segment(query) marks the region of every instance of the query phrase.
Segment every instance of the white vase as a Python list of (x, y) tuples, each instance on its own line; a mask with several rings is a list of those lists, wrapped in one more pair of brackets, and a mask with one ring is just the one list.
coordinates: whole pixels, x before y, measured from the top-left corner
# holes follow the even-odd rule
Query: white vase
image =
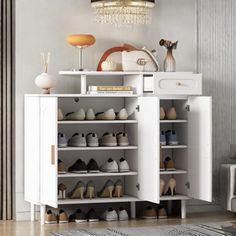
[(45, 94), (50, 94), (50, 89), (54, 87), (56, 83), (54, 79), (47, 73), (43, 73), (39, 75), (38, 75), (35, 80), (35, 84), (40, 88), (42, 89), (42, 93)]

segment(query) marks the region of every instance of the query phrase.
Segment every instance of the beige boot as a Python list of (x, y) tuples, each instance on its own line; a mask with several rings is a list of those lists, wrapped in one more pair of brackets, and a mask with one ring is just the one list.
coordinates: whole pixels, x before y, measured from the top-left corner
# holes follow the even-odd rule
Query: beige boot
[(174, 196), (176, 192), (176, 180), (174, 178), (170, 178), (168, 182), (165, 187), (164, 194), (165, 195), (169, 195)]
[(160, 196), (162, 196), (164, 191), (165, 181), (162, 179), (160, 179)]
[(163, 107), (160, 107), (160, 120), (164, 120), (166, 115)]
[(176, 111), (174, 107), (173, 107), (169, 109), (167, 113), (167, 119), (170, 120), (175, 120), (177, 117)]

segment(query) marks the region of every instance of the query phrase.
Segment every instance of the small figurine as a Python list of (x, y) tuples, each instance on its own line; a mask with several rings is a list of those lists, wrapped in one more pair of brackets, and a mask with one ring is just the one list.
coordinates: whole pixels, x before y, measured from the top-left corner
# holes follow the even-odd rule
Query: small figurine
[(164, 61), (164, 71), (167, 72), (175, 72), (176, 70), (176, 63), (172, 53), (172, 50), (177, 48), (178, 41), (174, 42), (176, 43), (172, 43), (172, 42), (167, 40), (161, 39), (159, 43), (161, 47), (162, 46), (165, 46), (167, 49), (167, 53), (166, 57)]

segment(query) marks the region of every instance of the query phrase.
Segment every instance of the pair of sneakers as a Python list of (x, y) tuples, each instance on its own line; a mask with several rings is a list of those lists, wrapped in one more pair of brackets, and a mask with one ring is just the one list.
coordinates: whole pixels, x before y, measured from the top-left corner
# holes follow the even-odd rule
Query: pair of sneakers
[(80, 111), (75, 112), (71, 112), (66, 114), (65, 118), (67, 119), (65, 120), (76, 120), (80, 121), (87, 120), (94, 120), (95, 118), (95, 113), (93, 109), (91, 108), (88, 109), (86, 113), (82, 107), (81, 109), (78, 110)]
[(96, 119), (99, 120), (127, 120), (128, 118), (128, 113), (126, 109), (124, 108), (119, 111), (120, 112), (115, 112), (113, 108), (110, 109), (106, 110), (108, 111), (96, 113)]
[(51, 211), (53, 210), (47, 210), (47, 212), (45, 214), (45, 224), (51, 224), (64, 223), (68, 223), (68, 217), (65, 211), (61, 209), (60, 209), (58, 213), (59, 214), (57, 214), (53, 212)]
[(108, 133), (108, 132), (104, 134), (103, 135), (99, 142), (101, 146), (110, 146), (108, 147), (117, 146), (128, 146), (129, 144), (128, 136), (127, 133), (122, 132), (116, 133), (118, 134), (112, 133)]
[(99, 221), (99, 218), (97, 214), (93, 208), (91, 208), (86, 215), (85, 212), (80, 209), (77, 209), (74, 213), (69, 216), (69, 222), (83, 223), (86, 222), (95, 222)]
[(97, 163), (92, 157), (92, 160), (91, 158), (86, 166), (85, 162), (80, 159), (77, 160), (73, 165), (69, 167), (68, 171), (70, 172), (82, 174), (85, 174), (89, 172), (90, 173), (97, 173), (99, 172), (99, 168)]
[(129, 172), (130, 170), (130, 168), (128, 162), (123, 158), (120, 159), (118, 163), (114, 160), (111, 158), (109, 158), (101, 167), (101, 171), (104, 172), (114, 173), (121, 172)]
[(160, 136), (160, 144), (163, 145), (178, 145), (179, 143), (176, 131), (174, 130), (168, 130), (165, 132), (166, 131), (161, 131)]
[(115, 211), (117, 210), (115, 210), (111, 207), (109, 208), (102, 214), (101, 219), (107, 221), (124, 221), (129, 219), (129, 217), (127, 211), (122, 207), (121, 206), (117, 212)]
[(90, 133), (86, 135), (83, 133), (76, 133), (69, 139), (68, 144), (69, 146), (76, 147), (87, 147), (85, 146), (91, 147), (95, 147), (99, 146), (98, 138), (97, 134), (93, 133)]

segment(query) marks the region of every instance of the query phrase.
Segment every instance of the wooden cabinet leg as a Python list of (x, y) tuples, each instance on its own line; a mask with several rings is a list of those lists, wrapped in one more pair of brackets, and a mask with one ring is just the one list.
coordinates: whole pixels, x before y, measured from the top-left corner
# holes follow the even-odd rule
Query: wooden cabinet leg
[(31, 221), (35, 221), (35, 205), (32, 203), (30, 203), (30, 207), (31, 217)]
[(44, 225), (45, 221), (45, 216), (46, 206), (45, 205), (41, 205), (40, 208), (40, 219), (41, 225)]
[(136, 202), (131, 202), (130, 204), (130, 208), (131, 218), (134, 219), (136, 218)]
[(182, 219), (186, 219), (186, 200), (181, 200), (181, 217)]

